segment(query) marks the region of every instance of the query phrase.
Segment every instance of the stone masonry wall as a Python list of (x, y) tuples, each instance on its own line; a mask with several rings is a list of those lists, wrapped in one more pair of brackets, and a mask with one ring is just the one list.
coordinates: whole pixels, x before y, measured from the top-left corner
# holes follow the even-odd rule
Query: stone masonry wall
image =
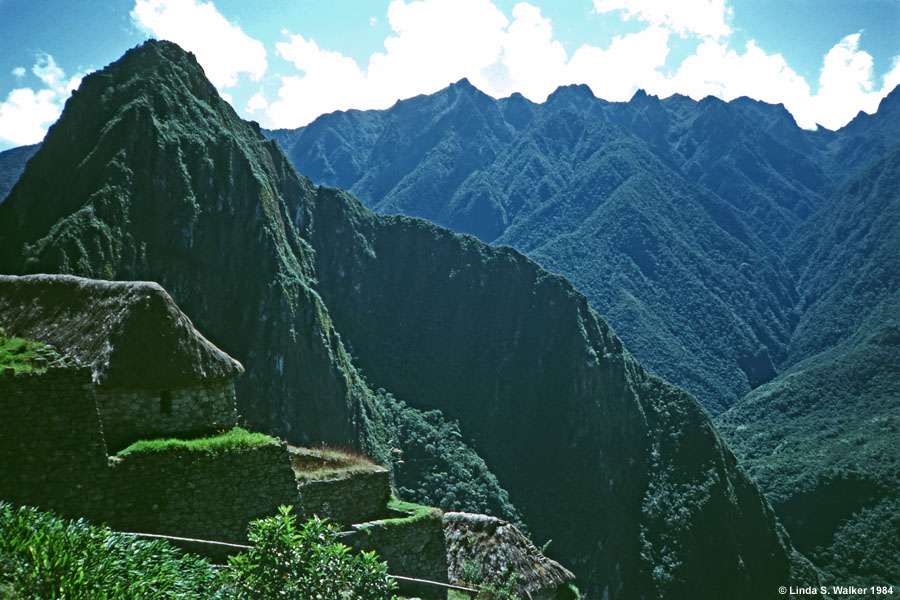
[[(355, 526), (353, 531), (344, 534), (340, 541), (357, 551), (376, 551), (380, 559), (388, 562), (390, 574), (447, 583), (448, 567), (441, 511), (433, 508), (427, 515), (415, 517), (384, 520)], [(404, 584), (401, 588), (401, 592), (410, 595), (433, 597), (440, 594), (439, 588), (432, 586), (417, 586), (413, 584)]]
[[(0, 370), (0, 499), (19, 505), (30, 505), (53, 510), (67, 517), (82, 517), (123, 530), (238, 542), (246, 541), (246, 526), (251, 520), (276, 514), (278, 506), (285, 503), (301, 513), (299, 492), (285, 444), (275, 444), (255, 449), (214, 454), (199, 452), (167, 452), (152, 454), (134, 454), (109, 460), (89, 367), (61, 366), (39, 374), (15, 374)], [(218, 401), (234, 392), (232, 384), (218, 386)], [(216, 408), (205, 414), (224, 414)]]
[(337, 479), (301, 482), (300, 490), (306, 517), (316, 515), (322, 518), (327, 517), (333, 522), (343, 526), (369, 521), (387, 516), (388, 512), (386, 506), (391, 494), (389, 470), (381, 469), (370, 472), (354, 473), (350, 476)]
[(14, 374), (7, 370), (0, 373), (0, 498), (17, 504), (27, 504), (57, 511), (68, 516), (90, 516), (105, 491), (94, 484), (96, 474), (105, 470), (107, 456), (92, 384), (92, 374), (90, 368), (64, 365), (52, 367), (44, 373)]
[(108, 447), (114, 452), (137, 440), (165, 436), (194, 436), (234, 427), (237, 422), (235, 391), (233, 381), (216, 381), (184, 388), (151, 390), (133, 390), (96, 388), (96, 396)]
[[(297, 514), (326, 516), (345, 526), (388, 516), (387, 502), (390, 496), (389, 471), (382, 469), (333, 480), (305, 482), (298, 487), (286, 444), (274, 444), (254, 449), (216, 453), (180, 451), (130, 454), (109, 459), (90, 368), (70, 366), (54, 367), (41, 374), (14, 375), (6, 371), (0, 372), (0, 499), (50, 509), (68, 517), (84, 517), (120, 530), (242, 543), (246, 541), (246, 527), (250, 521), (275, 514), (280, 504), (294, 506)], [(440, 513), (434, 515), (377, 521), (346, 535), (343, 541), (357, 550), (376, 550), (394, 574), (446, 582), (447, 567)], [(126, 409), (117, 406), (104, 414), (111, 421), (114, 410), (131, 415), (137, 431), (137, 419), (154, 405), (158, 410), (159, 398), (148, 391)], [(232, 384), (220, 385), (203, 406), (209, 407), (203, 418), (209, 423), (226, 415), (216, 407), (234, 393)], [(173, 394), (172, 411), (197, 399), (198, 389), (179, 397)], [(103, 398), (110, 407), (116, 399), (108, 393)], [(429, 595), (430, 589), (414, 590), (417, 595)]]
[(276, 514), (281, 504), (293, 506), (296, 514), (301, 511), (298, 488), (290, 463), (286, 445), (280, 444), (251, 449), (225, 452), (217, 454), (184, 451), (129, 455), (117, 460), (111, 470), (111, 482), (114, 488), (115, 505), (108, 507), (108, 524), (115, 529), (241, 543), (246, 542), (246, 528), (249, 521)]

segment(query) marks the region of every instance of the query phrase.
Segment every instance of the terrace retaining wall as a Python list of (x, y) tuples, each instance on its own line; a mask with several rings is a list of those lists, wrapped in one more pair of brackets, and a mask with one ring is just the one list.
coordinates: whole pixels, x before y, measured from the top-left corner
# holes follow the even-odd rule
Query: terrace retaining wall
[(316, 515), (322, 518), (328, 517), (332, 522), (344, 526), (378, 519), (389, 515), (386, 506), (391, 494), (389, 470), (379, 468), (373, 471), (357, 472), (334, 479), (307, 481), (300, 481), (300, 491), (306, 516), (311, 517)]

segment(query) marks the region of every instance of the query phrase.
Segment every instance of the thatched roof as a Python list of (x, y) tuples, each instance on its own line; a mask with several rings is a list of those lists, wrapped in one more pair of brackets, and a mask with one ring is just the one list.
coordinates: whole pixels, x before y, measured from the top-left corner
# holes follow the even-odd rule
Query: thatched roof
[(181, 387), (203, 381), (230, 378), (243, 372), (242, 365), (203, 337), (160, 285), (152, 282), (123, 282), (94, 280), (64, 275), (33, 275), (20, 277), (0, 275), (0, 324), (9, 334), (53, 345), (61, 353), (93, 368), (95, 384), (114, 388), (158, 388)]
[(455, 512), (444, 513), (443, 523), (448, 559), (448, 575), (451, 582), (458, 582), (465, 571), (475, 568), (480, 584), (498, 582), (509, 564), (520, 577), (516, 595), (524, 599), (554, 598), (558, 589), (564, 587), (576, 577), (558, 563), (544, 556), (514, 525), (492, 516)]

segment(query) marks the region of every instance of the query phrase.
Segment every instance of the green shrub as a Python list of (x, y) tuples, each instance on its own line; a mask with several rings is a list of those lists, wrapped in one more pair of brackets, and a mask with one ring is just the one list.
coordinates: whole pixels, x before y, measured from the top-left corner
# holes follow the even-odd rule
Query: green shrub
[(107, 528), (89, 525), (82, 520), (72, 521), (28, 507), (14, 508), (9, 503), (0, 503), (0, 598), (40, 600), (149, 600), (166, 599), (193, 600), (221, 598), (219, 580), (209, 563), (198, 557), (183, 554), (164, 541), (143, 541), (114, 532)]
[(336, 541), (337, 528), (318, 518), (309, 519), (299, 530), (290, 508), (282, 506), (277, 516), (255, 521), (250, 524), (248, 536), (254, 548), (229, 558), (230, 570), (224, 575), (236, 600), (267, 600), (274, 598), (289, 600), (308, 600), (318, 598), (325, 600), (388, 600), (396, 586), (387, 573), (387, 564), (378, 561), (373, 551), (351, 555), (348, 547)]

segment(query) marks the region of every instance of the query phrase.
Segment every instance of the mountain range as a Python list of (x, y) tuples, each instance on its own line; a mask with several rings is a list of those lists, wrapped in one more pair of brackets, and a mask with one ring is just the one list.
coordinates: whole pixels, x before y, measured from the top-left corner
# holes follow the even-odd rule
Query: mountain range
[(401, 101), (388, 110), (334, 112), (298, 129), (264, 132), (280, 143), (296, 168), (320, 184), (346, 188), (375, 212), (422, 217), (495, 245), (515, 247), (547, 269), (566, 276), (649, 370), (695, 394), (762, 487), (799, 546), (836, 580), (900, 582), (900, 531), (896, 515), (898, 415), (896, 325), (900, 279), (900, 185), (900, 88), (887, 95), (874, 115), (861, 113), (840, 131), (800, 129), (784, 107), (742, 97), (727, 103), (712, 97), (697, 101), (677, 95), (662, 100), (639, 91), (629, 102), (613, 103), (596, 98), (586, 86), (561, 87), (539, 105), (516, 94), (497, 101), (462, 80), (435, 94)]
[[(257, 124), (242, 121), (206, 79), (195, 58), (169, 42), (148, 41), (108, 67), (86, 77), (0, 207), (0, 273), (63, 272), (99, 278), (158, 281), (210, 340), (243, 362), (247, 372), (237, 382), (239, 412), (255, 426), (301, 444), (324, 442), (362, 449), (391, 467), (395, 486), (401, 493), (451, 509), (480, 510), (522, 520), (537, 541), (554, 540), (549, 553), (571, 568), (587, 598), (768, 598), (789, 580), (813, 584), (817, 573), (795, 550), (768, 503), (693, 396), (647, 372), (571, 283), (509, 247), (496, 247), (417, 218), (374, 214), (346, 191), (319, 186), (297, 173), (277, 142), (265, 138)], [(679, 192), (701, 201), (700, 209), (684, 201), (685, 223), (715, 224), (732, 234), (723, 249), (758, 243), (758, 234), (732, 219), (730, 206), (689, 180)], [(616, 142), (619, 129), (600, 126), (592, 134), (657, 172), (630, 174), (638, 189), (673, 168), (634, 141)], [(382, 152), (398, 157), (411, 140), (398, 135), (382, 143)], [(746, 300), (757, 310), (769, 310), (775, 291)], [(564, 140), (547, 140), (562, 156), (583, 151)], [(721, 246), (711, 237), (691, 244), (697, 253)], [(754, 355), (754, 374), (776, 359)], [(568, 121), (548, 119), (549, 134)], [(773, 267), (774, 285), (790, 276)], [(448, 182), (456, 167), (446, 163)]]

